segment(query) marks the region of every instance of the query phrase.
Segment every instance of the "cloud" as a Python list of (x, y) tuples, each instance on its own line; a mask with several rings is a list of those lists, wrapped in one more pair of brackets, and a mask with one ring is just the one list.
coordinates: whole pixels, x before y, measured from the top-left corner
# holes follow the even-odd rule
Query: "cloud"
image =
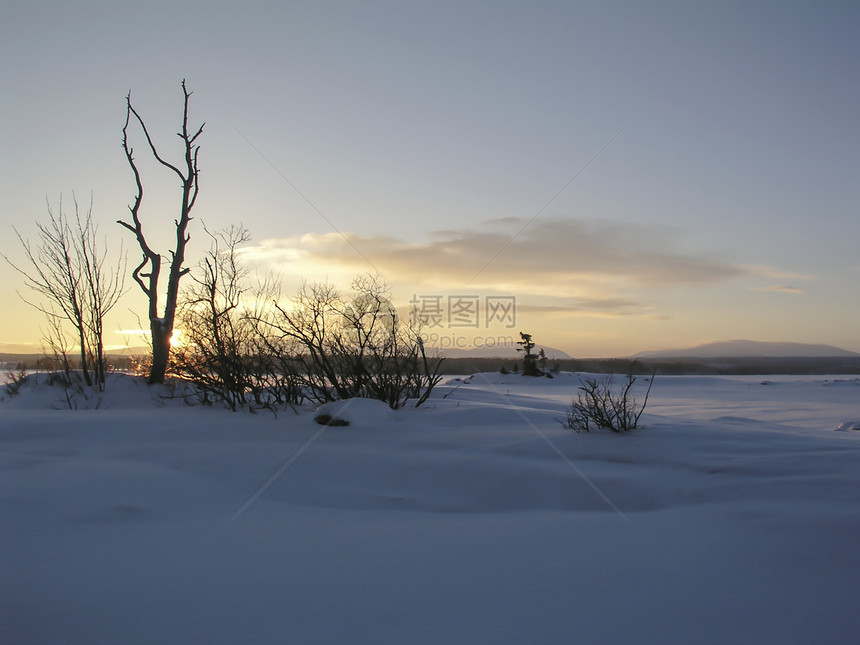
[(549, 303), (540, 305), (517, 303), (517, 310), (518, 314), (529, 313), (534, 313), (552, 315), (587, 315), (605, 317), (614, 317), (634, 315), (641, 315), (648, 308), (632, 299), (618, 298), (580, 298), (566, 301), (560, 301), (556, 299), (550, 299)]
[(774, 292), (792, 294), (803, 294), (804, 291), (796, 287), (785, 285), (776, 285), (768, 287), (754, 288), (753, 287), (753, 291), (764, 292)]
[(267, 240), (244, 251), (251, 259), (289, 271), (291, 266), (356, 273), (369, 270), (368, 260), (393, 282), (406, 282), (419, 288), (479, 289), (590, 300), (612, 298), (629, 291), (677, 285), (710, 285), (747, 274), (745, 268), (677, 250), (673, 232), (653, 227), (627, 223), (558, 219), (545, 219), (534, 222), (516, 236), (526, 220), (503, 218), (484, 222), (481, 227), (436, 231), (425, 240), (406, 240), (388, 236), (365, 236), (353, 233), (308, 234), (300, 236)]
[(810, 281), (814, 280), (814, 277), (810, 275), (780, 270), (763, 265), (750, 265), (743, 268), (753, 275), (779, 280), (787, 280)]

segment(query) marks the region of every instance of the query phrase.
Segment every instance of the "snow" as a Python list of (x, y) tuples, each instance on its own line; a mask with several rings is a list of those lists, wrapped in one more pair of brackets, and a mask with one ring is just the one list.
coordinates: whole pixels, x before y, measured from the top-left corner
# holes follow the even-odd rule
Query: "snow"
[(574, 433), (558, 424), (579, 383), (576, 375), (560, 374), (553, 380), (479, 373), (464, 380), (448, 379), (422, 408), (391, 411), (365, 400), (327, 406), (351, 420), (349, 428), (317, 425), (313, 408), (254, 414), (187, 405), (176, 390), (150, 388), (133, 379), (114, 375), (103, 397), (90, 397), (78, 410), (64, 410), (62, 389), (28, 387), (0, 404), (0, 643), (120, 643), (183, 642), (228, 643), (727, 643), (854, 643), (860, 626), (854, 600), (860, 574), (860, 432), (848, 431), (860, 427), (860, 379), (849, 377), (657, 377), (640, 429), (628, 435)]

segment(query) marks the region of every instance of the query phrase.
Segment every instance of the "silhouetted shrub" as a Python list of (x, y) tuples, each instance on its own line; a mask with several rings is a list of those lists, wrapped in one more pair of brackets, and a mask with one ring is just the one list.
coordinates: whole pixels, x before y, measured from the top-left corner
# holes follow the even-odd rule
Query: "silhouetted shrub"
[(636, 429), (640, 418), (647, 404), (654, 378), (654, 373), (649, 380), (649, 384), (641, 404), (633, 397), (631, 391), (637, 379), (630, 370), (624, 382), (616, 388), (614, 375), (608, 375), (600, 378), (586, 377), (582, 379), (577, 396), (568, 409), (566, 420), (560, 422), (565, 426), (579, 433), (585, 433), (599, 429), (603, 429), (618, 433), (625, 433)]

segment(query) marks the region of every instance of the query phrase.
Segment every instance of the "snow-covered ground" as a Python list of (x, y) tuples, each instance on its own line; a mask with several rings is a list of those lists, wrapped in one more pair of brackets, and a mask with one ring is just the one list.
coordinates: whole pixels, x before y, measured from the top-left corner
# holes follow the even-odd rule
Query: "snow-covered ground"
[(465, 380), (449, 380), (424, 407), (393, 412), (365, 400), (335, 412), (353, 420), (348, 427), (318, 426), (312, 410), (247, 413), (161, 402), (151, 389), (126, 377), (111, 383), (97, 410), (56, 410), (60, 393), (28, 390), (0, 404), (0, 643), (856, 643), (860, 637), (860, 430), (860, 379), (853, 377), (657, 377), (642, 427), (630, 435), (576, 434), (557, 423), (574, 394), (579, 378), (565, 373), (552, 380), (481, 373)]

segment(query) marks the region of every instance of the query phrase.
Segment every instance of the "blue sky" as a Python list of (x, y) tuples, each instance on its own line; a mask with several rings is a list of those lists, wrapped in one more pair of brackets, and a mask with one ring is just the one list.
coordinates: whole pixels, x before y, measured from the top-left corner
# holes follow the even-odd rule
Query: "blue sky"
[[(255, 238), (246, 256), (254, 266), (282, 272), (287, 294), (304, 278), (344, 281), (373, 265), (393, 284), (396, 303), (403, 305), (415, 294), (515, 295), (519, 328), (532, 332), (539, 342), (579, 355), (614, 355), (729, 338), (829, 343), (858, 351), (860, 156), (860, 7), (856, 3), (554, 2), (247, 2), (214, 8), (210, 3), (5, 2), (1, 10), (0, 251), (19, 259), (12, 226), (32, 238), (35, 222), (46, 215), (45, 200), (94, 199), (94, 213), (113, 248), (135, 249), (114, 220), (124, 216), (134, 188), (119, 144), (127, 91), (169, 156), (180, 114), (182, 77), (192, 91), (191, 120), (207, 123), (201, 142), (201, 192), (195, 214), (212, 228), (243, 221)], [(39, 316), (17, 301), (15, 275), (0, 265), (0, 295), (7, 313), (0, 320), (0, 344), (38, 343)], [(170, 177), (145, 166), (148, 222), (168, 235), (177, 193)], [(131, 290), (111, 326), (130, 330), (145, 310), (141, 295)], [(205, 250), (200, 228), (192, 232), (191, 255)], [(473, 333), (493, 334), (511, 331), (483, 328)]]

